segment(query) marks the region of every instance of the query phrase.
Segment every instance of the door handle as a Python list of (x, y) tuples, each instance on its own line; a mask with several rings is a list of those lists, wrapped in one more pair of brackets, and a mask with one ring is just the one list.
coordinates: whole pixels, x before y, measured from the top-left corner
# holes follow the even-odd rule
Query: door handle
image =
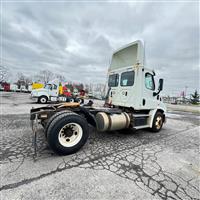
[(127, 94), (127, 90), (125, 93), (125, 96), (127, 96), (128, 92)]

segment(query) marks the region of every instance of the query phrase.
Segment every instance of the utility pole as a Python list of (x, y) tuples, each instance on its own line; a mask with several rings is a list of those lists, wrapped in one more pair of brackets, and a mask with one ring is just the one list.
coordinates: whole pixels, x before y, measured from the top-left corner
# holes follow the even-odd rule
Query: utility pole
[(185, 90), (184, 99), (184, 103), (186, 103), (187, 91), (188, 86), (185, 86)]

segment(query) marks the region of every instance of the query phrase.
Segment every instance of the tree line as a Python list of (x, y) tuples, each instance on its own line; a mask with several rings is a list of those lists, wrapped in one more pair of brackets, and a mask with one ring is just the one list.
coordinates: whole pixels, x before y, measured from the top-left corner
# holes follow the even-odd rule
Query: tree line
[[(59, 80), (60, 82), (64, 82), (66, 81), (66, 77), (63, 75), (56, 73), (56, 74), (52, 72), (49, 70), (42, 70), (32, 76), (28, 76), (21, 72), (19, 73), (17, 73), (17, 80), (15, 83), (18, 87), (19, 89), (23, 84), (28, 90), (28, 85), (32, 84), (34, 82), (40, 82), (45, 84), (55, 79)], [(7, 67), (3, 66), (0, 66), (0, 83), (9, 82), (9, 76), (11, 76), (11, 72), (10, 71)], [(193, 104), (197, 104), (199, 101), (199, 94), (197, 90), (196, 89), (192, 95), (191, 93), (191, 97), (190, 102)], [(90, 91), (91, 91), (91, 86), (87, 84), (85, 86), (85, 90)], [(81, 83), (80, 82), (77, 86), (81, 88), (83, 88), (83, 84)], [(69, 87), (75, 85), (71, 82), (69, 82), (68, 85)]]
[[(57, 73), (56, 74), (52, 72), (49, 70), (40, 70), (39, 72), (34, 75), (30, 76), (28, 76), (21, 72), (17, 73), (15, 82), (14, 83), (20, 86), (20, 85), (24, 85), (26, 86), (33, 83), (34, 82), (40, 82), (45, 84), (55, 79), (59, 80), (61, 82), (67, 81), (66, 80), (65, 76)], [(8, 68), (4, 66), (0, 66), (0, 83), (5, 83), (5, 82), (9, 83), (10, 82), (10, 78), (12, 74)]]

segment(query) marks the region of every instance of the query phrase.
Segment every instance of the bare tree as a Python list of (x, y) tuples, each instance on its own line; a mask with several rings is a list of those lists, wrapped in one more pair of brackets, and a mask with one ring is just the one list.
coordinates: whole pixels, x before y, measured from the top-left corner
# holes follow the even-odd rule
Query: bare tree
[(22, 72), (18, 72), (20, 73), (17, 73), (18, 80), (24, 81), (26, 77), (25, 76)]
[(51, 71), (47, 70), (42, 70), (42, 72), (41, 70), (37, 76), (36, 74), (36, 76), (39, 82), (40, 81), (41, 81), (45, 83), (45, 84), (54, 79), (54, 75)]
[(4, 82), (8, 81), (9, 73), (9, 72), (8, 68), (4, 66), (0, 66), (0, 82)]
[(22, 85), (26, 87), (28, 90), (28, 85), (32, 83), (32, 82), (31, 78), (27, 76), (20, 72), (20, 73), (17, 74), (18, 80), (17, 82), (18, 88), (21, 88)]
[(17, 80), (18, 79), (16, 84), (18, 85), (18, 88), (21, 88), (22, 85), (25, 85), (25, 75), (23, 73), (19, 72), (18, 74), (17, 72), (17, 78), (18, 76)]
[(61, 82), (67, 81), (66, 80), (65, 76), (64, 76), (60, 74), (55, 74), (55, 78), (59, 80)]
[(33, 80), (35, 80), (32, 82), (41, 82), (42, 80), (41, 81), (41, 76), (38, 74), (37, 74), (33, 76)]

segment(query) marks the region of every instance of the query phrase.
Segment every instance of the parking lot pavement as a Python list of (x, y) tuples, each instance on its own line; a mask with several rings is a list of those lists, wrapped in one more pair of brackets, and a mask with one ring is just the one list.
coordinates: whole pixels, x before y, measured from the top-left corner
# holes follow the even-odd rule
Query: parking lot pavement
[(177, 111), (185, 111), (195, 113), (200, 114), (200, 105), (178, 105), (170, 104), (166, 104), (168, 110)]
[[(1, 174), (0, 189), (1, 199), (110, 199), (185, 199), (200, 199), (200, 194), (199, 185), (200, 181), (199, 138), (199, 116), (183, 112), (172, 112), (167, 114), (168, 119), (161, 132), (157, 133), (152, 133), (147, 130), (143, 130), (135, 132), (112, 132), (98, 133), (94, 128), (90, 127), (90, 136), (88, 142), (78, 153), (67, 156), (60, 156), (56, 155), (48, 148), (41, 128), (38, 135), (38, 151), (37, 160), (33, 159), (32, 137), (31, 132), (28, 112), (32, 105), (28, 99), (28, 94), (16, 94), (8, 93), (1, 96), (1, 110), (3, 110), (0, 121), (2, 129), (0, 141), (0, 170)], [(17, 113), (20, 109), (16, 107), (20, 107), (21, 112)], [(12, 105), (12, 109), (8, 108)]]

